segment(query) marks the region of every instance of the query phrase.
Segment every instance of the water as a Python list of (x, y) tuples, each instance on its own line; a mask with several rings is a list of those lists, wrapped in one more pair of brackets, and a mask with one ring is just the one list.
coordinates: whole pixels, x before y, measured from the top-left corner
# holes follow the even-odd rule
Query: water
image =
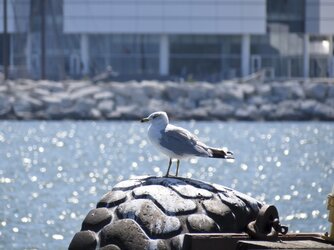
[[(146, 126), (137, 122), (21, 122), (5, 121), (0, 123), (0, 197), (1, 201), (0, 220), (0, 249), (66, 249), (75, 232), (79, 231), (82, 221), (90, 209), (94, 207), (101, 196), (115, 184), (134, 175), (163, 175), (167, 169), (168, 160), (158, 153), (146, 139)], [(180, 175), (225, 185), (249, 194), (262, 201), (275, 204), (278, 208), (282, 222), (290, 227), (290, 231), (299, 232), (325, 232), (328, 228), (326, 205), (326, 198), (334, 183), (334, 124), (315, 122), (298, 123), (188, 122), (177, 123), (191, 130), (209, 145), (218, 146), (225, 145), (235, 153), (236, 161), (231, 163), (218, 159), (207, 159), (199, 158), (181, 162)]]

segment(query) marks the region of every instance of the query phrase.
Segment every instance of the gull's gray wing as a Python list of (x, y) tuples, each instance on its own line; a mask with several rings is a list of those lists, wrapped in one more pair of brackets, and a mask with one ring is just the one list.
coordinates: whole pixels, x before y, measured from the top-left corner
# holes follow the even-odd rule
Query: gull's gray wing
[(166, 129), (162, 133), (162, 135), (159, 142), (162, 147), (164, 147), (178, 155), (183, 156), (189, 155), (209, 157), (211, 153), (207, 146), (203, 143), (199, 141), (197, 137), (185, 129), (171, 125), (168, 125)]

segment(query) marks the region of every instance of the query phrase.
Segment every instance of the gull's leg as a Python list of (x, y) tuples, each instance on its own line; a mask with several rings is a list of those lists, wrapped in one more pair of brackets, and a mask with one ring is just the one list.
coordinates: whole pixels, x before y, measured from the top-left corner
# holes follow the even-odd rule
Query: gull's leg
[(165, 177), (168, 177), (170, 169), (172, 163), (172, 159), (170, 158), (167, 172)]
[(177, 165), (176, 176), (178, 176), (179, 166), (180, 162), (179, 158), (177, 161)]

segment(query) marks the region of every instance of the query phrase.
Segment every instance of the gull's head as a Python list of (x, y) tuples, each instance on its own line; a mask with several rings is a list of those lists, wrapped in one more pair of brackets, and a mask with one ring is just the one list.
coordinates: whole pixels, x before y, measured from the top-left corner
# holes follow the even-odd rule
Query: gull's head
[(166, 112), (160, 111), (150, 114), (148, 117), (141, 119), (142, 124), (144, 122), (151, 122), (153, 126), (155, 124), (158, 125), (167, 125), (169, 122), (169, 120)]

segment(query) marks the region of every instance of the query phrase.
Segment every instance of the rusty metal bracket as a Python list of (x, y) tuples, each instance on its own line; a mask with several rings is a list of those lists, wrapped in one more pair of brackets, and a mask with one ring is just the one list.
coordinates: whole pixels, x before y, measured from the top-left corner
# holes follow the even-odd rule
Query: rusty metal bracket
[(258, 215), (255, 221), (250, 222), (247, 227), (247, 232), (251, 238), (261, 240), (273, 241), (277, 241), (278, 239), (278, 235), (279, 233), (285, 235), (288, 231), (288, 227), (280, 225), (278, 212), (276, 207), (272, 205), (264, 205), (260, 210)]

